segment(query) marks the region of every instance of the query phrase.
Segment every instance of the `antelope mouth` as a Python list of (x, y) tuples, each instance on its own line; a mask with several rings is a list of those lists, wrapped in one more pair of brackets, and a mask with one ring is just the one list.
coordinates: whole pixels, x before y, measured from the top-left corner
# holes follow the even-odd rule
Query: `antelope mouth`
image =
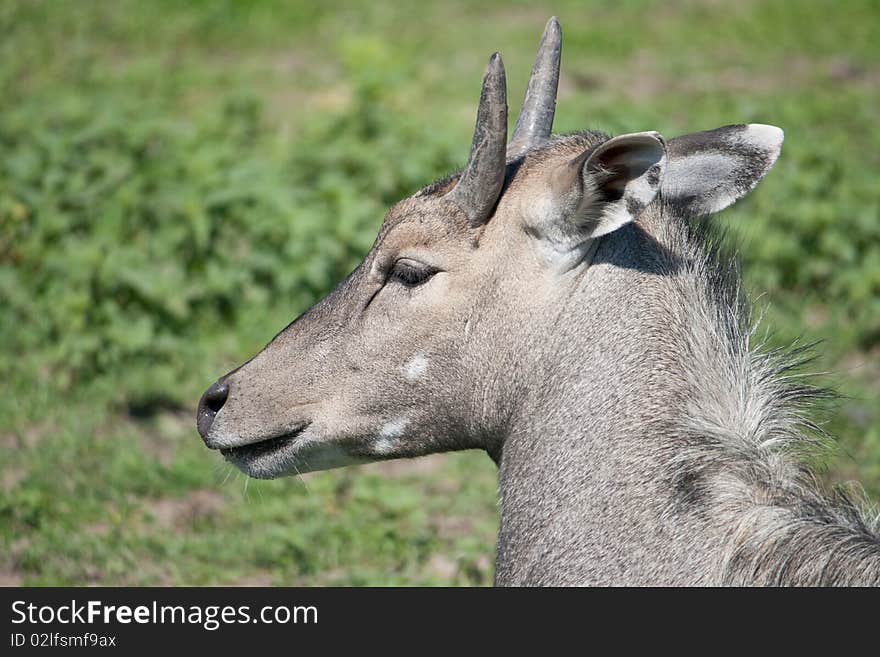
[(335, 440), (306, 431), (311, 425), (311, 421), (289, 432), (244, 445), (232, 447), (224, 447), (220, 449), (225, 459), (248, 476), (259, 479), (271, 479), (291, 475), (301, 475), (305, 473), (359, 464), (371, 461), (369, 457), (355, 453), (352, 449)]
[(292, 431), (281, 434), (243, 445), (232, 447), (225, 447), (220, 449), (221, 454), (228, 460), (239, 467), (243, 464), (255, 462), (277, 454), (293, 444), (309, 425), (309, 423), (304, 423)]

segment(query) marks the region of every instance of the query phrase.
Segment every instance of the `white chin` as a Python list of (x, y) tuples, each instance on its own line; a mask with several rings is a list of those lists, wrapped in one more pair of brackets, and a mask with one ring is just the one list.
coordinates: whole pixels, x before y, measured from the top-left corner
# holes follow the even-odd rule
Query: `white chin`
[(296, 440), (286, 440), (282, 438), (233, 448), (222, 449), (224, 457), (248, 476), (259, 479), (269, 479), (365, 463), (368, 459), (353, 456), (344, 449), (331, 443), (327, 443)]

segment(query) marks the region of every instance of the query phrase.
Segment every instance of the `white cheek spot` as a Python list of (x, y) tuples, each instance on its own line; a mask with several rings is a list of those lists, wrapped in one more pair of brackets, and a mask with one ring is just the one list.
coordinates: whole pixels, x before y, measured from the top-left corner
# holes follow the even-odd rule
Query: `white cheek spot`
[(427, 369), (429, 362), (427, 358), (424, 354), (418, 353), (404, 366), (404, 373), (407, 380), (412, 382), (422, 377)]
[(374, 445), (375, 453), (382, 454), (389, 454), (397, 445), (397, 440), (403, 433), (408, 423), (408, 419), (404, 417), (399, 417), (385, 423), (381, 428), (377, 439)]

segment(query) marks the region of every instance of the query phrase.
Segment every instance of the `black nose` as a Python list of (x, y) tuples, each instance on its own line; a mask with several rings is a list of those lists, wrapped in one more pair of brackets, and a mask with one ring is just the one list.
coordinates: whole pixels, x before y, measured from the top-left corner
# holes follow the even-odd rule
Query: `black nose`
[(197, 428), (203, 439), (207, 439), (208, 434), (212, 424), (217, 414), (223, 406), (228, 398), (229, 388), (227, 384), (220, 381), (217, 381), (205, 391), (199, 402), (197, 413)]

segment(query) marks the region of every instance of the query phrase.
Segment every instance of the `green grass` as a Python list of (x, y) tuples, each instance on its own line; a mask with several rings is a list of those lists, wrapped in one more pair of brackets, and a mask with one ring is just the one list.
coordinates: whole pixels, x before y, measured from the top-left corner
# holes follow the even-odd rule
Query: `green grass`
[(0, 5), (0, 371), (0, 584), (104, 584), (485, 584), (491, 582), (496, 515), (494, 466), (484, 454), (466, 453), (248, 484), (202, 448), (192, 422), (194, 404), (208, 383), (258, 350), (276, 331), (330, 289), (367, 252), (387, 206), (463, 162), (469, 142), (480, 76), (491, 50), (504, 52), (513, 107), (521, 96), (538, 36), (549, 14), (559, 14), (566, 37), (556, 130), (600, 128), (614, 133), (656, 129), (667, 136), (739, 122), (767, 122), (787, 130), (783, 157), (758, 189), (719, 219), (740, 243), (749, 292), (767, 312), (775, 342), (824, 339), (817, 368), (845, 395), (828, 425), (841, 444), (826, 475), (830, 482), (859, 478), (872, 496), (880, 496), (880, 134), (874, 128), (880, 97), (879, 7), (876, 2), (738, 2), (558, 2), (546, 10), (513, 1), (418, 3), (119, 2), (5, 2)]

